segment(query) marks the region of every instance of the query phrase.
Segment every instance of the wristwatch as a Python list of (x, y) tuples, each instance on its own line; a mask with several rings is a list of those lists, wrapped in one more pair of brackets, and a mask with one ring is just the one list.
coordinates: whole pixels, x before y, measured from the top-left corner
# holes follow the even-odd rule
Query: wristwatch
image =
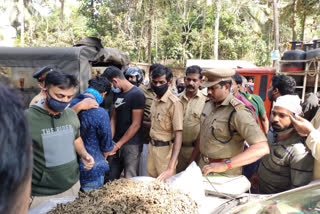
[(228, 159), (226, 160), (225, 161), (226, 165), (227, 163), (228, 169), (232, 169), (231, 161), (232, 160)]

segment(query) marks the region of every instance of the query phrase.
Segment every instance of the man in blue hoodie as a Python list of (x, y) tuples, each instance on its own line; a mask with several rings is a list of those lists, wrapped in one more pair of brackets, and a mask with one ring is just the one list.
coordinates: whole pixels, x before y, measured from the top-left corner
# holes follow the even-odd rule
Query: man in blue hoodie
[[(96, 189), (104, 184), (104, 176), (105, 172), (109, 171), (109, 166), (103, 154), (113, 150), (112, 136), (111, 131), (110, 125), (110, 121), (108, 113), (104, 108), (100, 107), (96, 109), (91, 109), (84, 111), (80, 111), (78, 115), (80, 122), (80, 128), (81, 138), (83, 139), (84, 145), (89, 154), (94, 158), (95, 164), (92, 169), (88, 171), (84, 169), (84, 165), (79, 157), (80, 169), (80, 183), (82, 191), (88, 191), (92, 189)], [(84, 93), (79, 95), (74, 99), (71, 102), (70, 106), (72, 107), (86, 98), (90, 98), (96, 100), (99, 105), (102, 103), (104, 96), (110, 92), (111, 88), (110, 84), (106, 78), (97, 76), (96, 78), (89, 80), (89, 87)]]

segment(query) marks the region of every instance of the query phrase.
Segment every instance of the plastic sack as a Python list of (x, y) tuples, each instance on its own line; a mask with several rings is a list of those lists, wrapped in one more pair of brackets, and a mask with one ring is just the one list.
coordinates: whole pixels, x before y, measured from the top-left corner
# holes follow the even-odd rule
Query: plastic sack
[(57, 204), (62, 203), (67, 203), (71, 201), (73, 201), (78, 197), (74, 196), (66, 196), (68, 197), (56, 198), (50, 199), (43, 202), (38, 206), (30, 210), (29, 210), (28, 214), (44, 214), (55, 208), (56, 208)]
[(179, 173), (167, 179), (166, 183), (170, 184), (172, 187), (190, 195), (191, 196), (193, 200), (197, 201), (197, 202), (202, 200), (205, 196), (205, 189), (203, 185), (203, 182), (202, 173), (200, 169), (195, 162), (192, 162), (186, 170)]

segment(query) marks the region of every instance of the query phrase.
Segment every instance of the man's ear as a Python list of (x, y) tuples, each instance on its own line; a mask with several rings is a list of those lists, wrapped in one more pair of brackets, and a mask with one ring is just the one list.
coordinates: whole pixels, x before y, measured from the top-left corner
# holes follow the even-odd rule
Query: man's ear
[(279, 93), (280, 94), (279, 90), (277, 89), (279, 88), (274, 88), (273, 90), (275, 94)]
[(38, 82), (38, 87), (41, 89), (45, 88), (44, 87), (44, 82)]
[(172, 84), (173, 79), (172, 79), (167, 83), (171, 86)]
[(44, 98), (48, 97), (47, 96), (47, 90), (49, 89), (45, 88), (41, 88), (41, 93)]
[(231, 86), (229, 83), (224, 85), (227, 90), (229, 90)]

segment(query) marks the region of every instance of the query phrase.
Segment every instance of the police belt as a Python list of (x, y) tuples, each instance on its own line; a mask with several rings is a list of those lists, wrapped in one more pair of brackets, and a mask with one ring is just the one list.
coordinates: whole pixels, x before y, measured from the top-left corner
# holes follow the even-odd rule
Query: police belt
[(196, 143), (196, 141), (194, 141), (190, 143), (186, 143), (184, 142), (182, 143), (182, 147), (195, 147)]
[(223, 162), (228, 159), (230, 158), (216, 159), (210, 158), (202, 154), (201, 153), (201, 157), (206, 164), (215, 163)]
[[(150, 142), (153, 146), (158, 147), (171, 145), (170, 144), (171, 141), (159, 141), (151, 139)], [(173, 143), (173, 140), (172, 141)]]

